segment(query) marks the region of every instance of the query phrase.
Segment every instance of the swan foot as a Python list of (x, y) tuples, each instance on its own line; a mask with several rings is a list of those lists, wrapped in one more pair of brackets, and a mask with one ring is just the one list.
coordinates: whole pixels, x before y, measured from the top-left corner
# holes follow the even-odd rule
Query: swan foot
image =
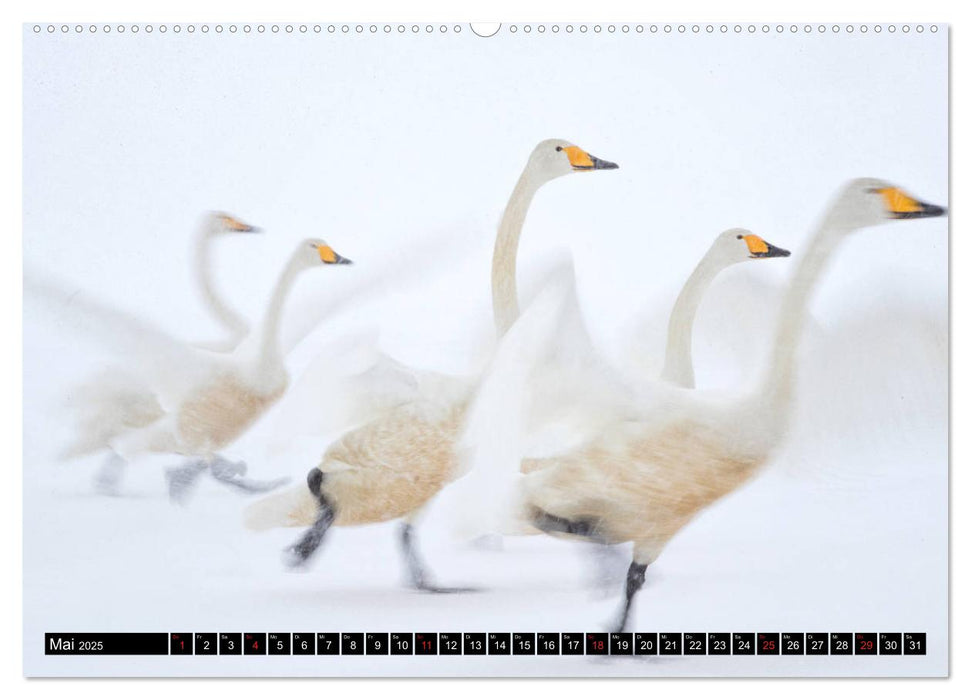
[(245, 462), (233, 462), (221, 457), (216, 457), (209, 465), (210, 472), (214, 479), (245, 493), (261, 493), (273, 490), (289, 482), (288, 477), (262, 481), (244, 478), (248, 467)]
[(116, 496), (120, 495), (120, 485), (126, 464), (126, 461), (116, 453), (112, 452), (108, 456), (96, 474), (94, 480), (94, 488), (97, 493), (104, 496)]
[(245, 462), (241, 461), (237, 462), (232, 462), (225, 458), (220, 456), (214, 456), (208, 464), (209, 470), (214, 478), (221, 481), (225, 481), (244, 476), (248, 468)]
[(206, 470), (206, 463), (201, 460), (192, 460), (179, 467), (173, 467), (166, 469), (165, 476), (168, 487), (170, 501), (181, 505), (185, 504), (194, 489), (199, 477)]
[(625, 600), (619, 616), (611, 631), (619, 633), (623, 632), (628, 622), (631, 608), (634, 597), (644, 584), (645, 576), (645, 572), (648, 565), (632, 561), (628, 570), (625, 594)]
[(473, 587), (447, 587), (437, 586), (429, 582), (426, 569), (420, 559), (414, 543), (413, 526), (407, 522), (402, 524), (400, 532), (400, 543), (402, 547), (408, 571), (409, 583), (412, 588), (421, 592), (441, 594), (468, 593), (481, 590)]
[(327, 531), (333, 523), (336, 517), (335, 509), (328, 499), (321, 493), (321, 486), (323, 482), (323, 474), (319, 469), (315, 468), (310, 471), (307, 478), (309, 491), (318, 501), (318, 514), (316, 520), (300, 539), (284, 551), (284, 563), (289, 568), (297, 568), (305, 565), (312, 555), (320, 546)]
[(446, 587), (424, 584), (419, 586), (415, 585), (415, 589), (420, 592), (438, 594), (457, 594), (481, 592), (482, 588), (472, 587)]

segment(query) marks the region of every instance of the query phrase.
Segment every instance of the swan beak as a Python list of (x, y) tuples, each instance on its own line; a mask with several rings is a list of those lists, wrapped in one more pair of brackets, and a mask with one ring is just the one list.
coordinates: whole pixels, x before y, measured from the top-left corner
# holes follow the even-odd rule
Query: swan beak
[(575, 146), (568, 146), (563, 148), (574, 171), (608, 170), (613, 169), (618, 169), (618, 164), (600, 159)]
[(593, 170), (609, 170), (618, 169), (619, 165), (613, 162), (603, 160), (593, 156), (590, 156), (590, 158), (593, 163)]
[(940, 206), (918, 201), (916, 211), (894, 212), (893, 217), (898, 219), (928, 218), (942, 216), (947, 214), (947, 209)]
[(761, 252), (752, 253), (750, 257), (758, 259), (765, 258), (790, 257), (791, 253), (790, 251), (773, 245), (771, 243), (765, 242), (766, 250)]
[(749, 257), (755, 259), (763, 258), (786, 257), (790, 255), (789, 251), (775, 246), (769, 243), (757, 235), (751, 234), (746, 235), (738, 235), (737, 237), (745, 242), (750, 253)]
[(318, 251), (322, 263), (327, 264), (340, 264), (345, 265), (352, 264), (351, 260), (340, 255), (329, 246), (327, 245), (317, 245)]
[(250, 225), (230, 215), (223, 215), (222, 218), (223, 223), (226, 229), (235, 233), (258, 233), (262, 232), (262, 229), (258, 227)]
[(575, 159), (571, 156), (570, 160), (574, 171), (612, 170), (620, 168), (617, 164), (609, 161), (603, 160), (582, 151), (582, 158)]
[(946, 208), (920, 201), (895, 186), (874, 190), (883, 196), (885, 204), (891, 218), (898, 219), (908, 219), (927, 218), (941, 216), (947, 213)]

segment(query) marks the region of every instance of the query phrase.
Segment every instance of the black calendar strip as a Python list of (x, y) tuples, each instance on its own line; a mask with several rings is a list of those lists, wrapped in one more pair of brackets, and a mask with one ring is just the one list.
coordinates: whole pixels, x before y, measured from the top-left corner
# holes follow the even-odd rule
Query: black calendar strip
[(701, 632), (605, 633), (496, 632), (484, 633), (371, 633), (333, 632), (278, 633), (45, 633), (45, 655), (105, 655), (286, 656), (306, 655), (377, 656), (423, 655), (508, 656), (554, 655), (621, 656), (651, 655), (664, 656), (743, 656), (926, 655), (926, 633), (705, 633)]
[(44, 642), (46, 655), (169, 655), (169, 635), (165, 633), (46, 633)]

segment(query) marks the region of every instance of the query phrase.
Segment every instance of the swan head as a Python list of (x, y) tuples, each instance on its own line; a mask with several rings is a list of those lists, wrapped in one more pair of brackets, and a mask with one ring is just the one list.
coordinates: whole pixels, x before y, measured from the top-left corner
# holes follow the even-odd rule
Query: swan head
[(303, 262), (305, 267), (313, 267), (322, 264), (328, 265), (335, 264), (343, 265), (352, 264), (351, 260), (340, 255), (324, 240), (316, 238), (310, 238), (303, 241), (298, 247), (296, 253), (300, 261)]
[(234, 233), (258, 233), (263, 230), (244, 222), (233, 215), (223, 212), (210, 212), (208, 218), (209, 220), (208, 233), (213, 236)]
[(534, 149), (530, 156), (527, 168), (536, 173), (544, 180), (551, 180), (555, 178), (577, 172), (618, 169), (618, 165), (609, 161), (605, 161), (590, 154), (581, 148), (567, 141), (559, 139), (548, 139), (539, 143)]
[(715, 255), (727, 265), (754, 259), (760, 259), (786, 257), (790, 256), (790, 251), (773, 245), (747, 229), (741, 228), (732, 228), (721, 233), (716, 239), (712, 247)]
[(834, 208), (834, 212), (839, 218), (841, 223), (856, 228), (868, 227), (895, 220), (925, 218), (941, 216), (947, 213), (943, 207), (923, 202), (894, 184), (875, 178), (859, 178), (849, 182), (844, 188)]

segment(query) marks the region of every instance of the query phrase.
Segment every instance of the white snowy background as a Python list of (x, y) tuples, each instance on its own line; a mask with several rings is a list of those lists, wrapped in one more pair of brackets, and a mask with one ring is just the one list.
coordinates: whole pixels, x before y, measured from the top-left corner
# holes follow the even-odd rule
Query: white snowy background
[[(860, 175), (882, 177), (933, 203), (947, 205), (947, 33), (822, 35), (509, 34), (479, 39), (465, 28), (460, 34), (200, 34), (24, 35), (24, 275), (50, 278), (192, 341), (220, 337), (195, 292), (190, 261), (194, 230), (203, 211), (222, 208), (266, 229), (264, 236), (219, 242), (218, 284), (254, 320), (284, 260), (299, 239), (321, 235), (356, 266), (305, 274), (289, 307), (296, 315), (335, 311), (287, 360), (294, 378), (331, 341), (378, 330), (383, 350), (411, 366), (459, 373), (477, 367), (490, 343), (489, 271), (493, 237), (503, 206), (534, 144), (547, 137), (565, 138), (621, 166), (619, 171), (567, 177), (545, 186), (533, 202), (521, 242), (520, 271), (524, 278), (564, 248), (575, 257), (581, 303), (593, 336), (606, 355), (649, 372), (658, 370), (668, 310), (681, 284), (718, 231), (741, 225), (794, 252), (793, 258), (742, 265), (720, 276), (699, 314), (694, 344), (698, 387), (742, 387), (760, 375), (783, 283), (819, 215), (841, 182)], [(631, 626), (640, 631), (927, 631), (927, 657), (690, 657), (653, 659), (417, 657), (44, 657), (44, 631), (594, 631), (604, 629), (620, 599), (591, 591), (585, 547), (544, 537), (507, 538), (501, 551), (479, 551), (456, 539), (448, 526), (446, 489), (418, 527), (419, 545), (438, 582), (482, 587), (472, 595), (432, 596), (406, 590), (392, 523), (333, 531), (307, 574), (285, 572), (279, 554), (298, 532), (247, 533), (241, 522), (246, 499), (206, 481), (185, 508), (169, 504), (161, 471), (177, 458), (148, 458), (129, 469), (119, 498), (98, 496), (90, 484), (101, 458), (58, 462), (71, 428), (60, 405), (69, 388), (117, 356), (53, 310), (24, 295), (24, 662), (27, 675), (211, 675), (614, 675), (941, 674), (947, 672), (948, 272), (947, 220), (933, 219), (861, 231), (842, 247), (815, 299), (803, 355), (798, 419), (787, 447), (761, 477), (708, 510), (676, 537), (650, 571)], [(253, 477), (304, 476), (336, 433), (275, 442), (275, 419), (314, 408), (284, 401), (225, 454), (248, 462)], [(370, 284), (361, 303), (334, 300)], [(366, 277), (370, 268), (397, 271), (387, 282)]]

